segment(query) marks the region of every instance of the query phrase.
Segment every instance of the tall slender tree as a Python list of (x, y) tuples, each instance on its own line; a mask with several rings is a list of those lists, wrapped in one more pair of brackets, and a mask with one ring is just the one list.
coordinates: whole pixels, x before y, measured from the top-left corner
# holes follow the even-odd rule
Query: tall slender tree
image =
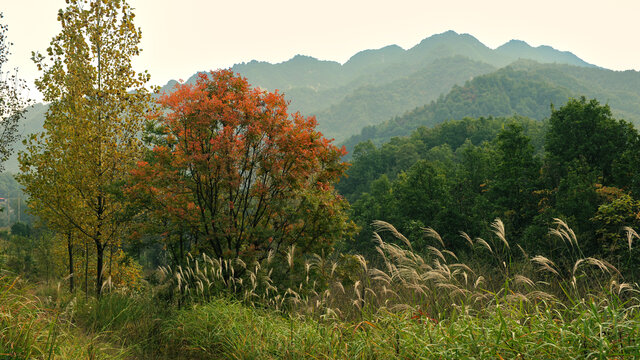
[(132, 69), (132, 59), (140, 53), (141, 30), (135, 27), (133, 10), (125, 0), (68, 0), (67, 8), (59, 11), (58, 16), (62, 29), (52, 40), (46, 54), (34, 53), (33, 59), (43, 74), (36, 84), (46, 100), (52, 102), (46, 116), (43, 134), (29, 138), (27, 150), (20, 157), (22, 174), (18, 177), (30, 197), (30, 206), (36, 211), (50, 218), (62, 219), (69, 227), (86, 237), (95, 244), (97, 262), (96, 295), (100, 297), (103, 280), (104, 249), (117, 243), (118, 235), (126, 221), (120, 215), (125, 206), (114, 190), (121, 184), (141, 154), (142, 147), (138, 137), (142, 127), (142, 122), (151, 101), (149, 92), (143, 87), (149, 78), (148, 72), (139, 73)]

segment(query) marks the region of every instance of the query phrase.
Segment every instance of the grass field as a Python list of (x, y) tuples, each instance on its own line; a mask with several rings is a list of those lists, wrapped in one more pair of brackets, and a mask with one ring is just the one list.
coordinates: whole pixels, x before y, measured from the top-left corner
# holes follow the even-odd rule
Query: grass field
[[(58, 284), (31, 284), (5, 272), (0, 280), (0, 358), (19, 359), (139, 359), (454, 359), (541, 359), (548, 358), (629, 359), (640, 357), (640, 302), (637, 285), (623, 282), (624, 277), (607, 261), (577, 256), (557, 263), (541, 256), (515, 258), (501, 224), (496, 221), (494, 239), (468, 239), (474, 254), (466, 264), (458, 261), (458, 256), (443, 247), (436, 232), (429, 233), (435, 241), (428, 254), (413, 253), (410, 242), (387, 223), (378, 223), (378, 233), (389, 235), (398, 242), (386, 242), (377, 234), (377, 248), (383, 261), (376, 267), (359, 255), (325, 258), (319, 256), (297, 257), (295, 248), (291, 247), (282, 262), (272, 259), (248, 265), (239, 260), (215, 260), (203, 255), (191, 259), (185, 267), (160, 269), (154, 276), (156, 280), (137, 293), (113, 290), (97, 301), (80, 293), (70, 294)], [(570, 247), (579, 248), (579, 244), (566, 224), (558, 222), (554, 233)], [(273, 268), (290, 266), (279, 279)], [(484, 265), (491, 258), (495, 266)], [(473, 256), (483, 260), (475, 262)]]

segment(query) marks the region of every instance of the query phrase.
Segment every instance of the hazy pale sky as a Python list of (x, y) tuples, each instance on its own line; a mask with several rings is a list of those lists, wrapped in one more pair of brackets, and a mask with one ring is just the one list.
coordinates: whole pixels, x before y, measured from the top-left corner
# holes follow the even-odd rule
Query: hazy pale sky
[[(429, 36), (449, 30), (471, 34), (487, 46), (494, 48), (512, 39), (524, 40), (533, 46), (548, 45), (560, 50), (570, 51), (589, 63), (615, 70), (640, 69), (640, 0), (634, 0), (526, 0), (422, 0), (365, 0), (241, 0), (225, 1), (203, 0), (128, 0), (136, 12), (136, 25), (143, 29), (142, 54), (135, 63), (138, 70), (149, 69), (153, 84), (163, 85), (170, 79), (185, 79), (197, 71), (229, 67), (236, 63), (249, 61), (253, 59), (280, 63), (299, 53), (342, 63), (358, 51), (396, 44), (407, 49)], [(30, 81), (40, 76), (30, 60), (32, 50), (44, 51), (52, 37), (60, 31), (56, 18), (57, 10), (65, 7), (65, 0), (0, 0), (0, 11), (4, 13), (3, 22), (9, 25), (8, 38), (14, 44), (9, 64), (5, 68), (18, 66), (22, 77)]]

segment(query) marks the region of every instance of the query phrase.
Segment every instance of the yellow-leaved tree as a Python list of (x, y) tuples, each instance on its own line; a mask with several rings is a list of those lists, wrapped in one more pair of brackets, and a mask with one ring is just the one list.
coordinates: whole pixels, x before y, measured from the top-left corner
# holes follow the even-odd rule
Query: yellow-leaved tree
[(43, 73), (35, 83), (47, 102), (51, 102), (44, 125), (44, 132), (27, 139), (27, 150), (20, 154), (21, 172), (18, 178), (30, 197), (29, 204), (33, 211), (58, 231), (71, 231), (80, 234), (95, 245), (96, 265), (96, 295), (100, 296), (103, 283), (105, 249), (119, 246), (122, 231), (127, 224), (127, 218), (123, 214), (126, 205), (117, 191), (142, 153), (142, 146), (138, 136), (152, 97), (144, 86), (149, 79), (148, 72), (140, 73), (133, 70), (131, 60), (140, 53), (141, 30), (133, 25), (134, 14), (129, 4), (123, 0), (67, 0), (67, 8), (58, 12), (58, 19), (63, 30), (53, 38), (45, 55), (34, 53), (33, 59)]

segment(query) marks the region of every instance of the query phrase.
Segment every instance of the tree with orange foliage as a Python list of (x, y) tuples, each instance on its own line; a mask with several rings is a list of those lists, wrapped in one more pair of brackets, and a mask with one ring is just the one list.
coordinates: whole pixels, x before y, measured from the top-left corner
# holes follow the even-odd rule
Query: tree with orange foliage
[(315, 117), (304, 117), (298, 113), (288, 114), (288, 103), (280, 93), (251, 88), (246, 79), (226, 69), (200, 75), (196, 85), (178, 84), (175, 91), (159, 100), (162, 109), (151, 118), (161, 135), (155, 137), (154, 146), (147, 160), (139, 163), (133, 174), (135, 181), (127, 192), (143, 201), (153, 213), (183, 229), (188, 226), (194, 247), (218, 257), (229, 258), (238, 256), (244, 258), (265, 257), (270, 250), (278, 252), (293, 244), (303, 251), (316, 251), (330, 247), (336, 240), (351, 236), (353, 225), (346, 216), (347, 203), (333, 188), (348, 165), (340, 160), (346, 151), (335, 146), (316, 129)]

